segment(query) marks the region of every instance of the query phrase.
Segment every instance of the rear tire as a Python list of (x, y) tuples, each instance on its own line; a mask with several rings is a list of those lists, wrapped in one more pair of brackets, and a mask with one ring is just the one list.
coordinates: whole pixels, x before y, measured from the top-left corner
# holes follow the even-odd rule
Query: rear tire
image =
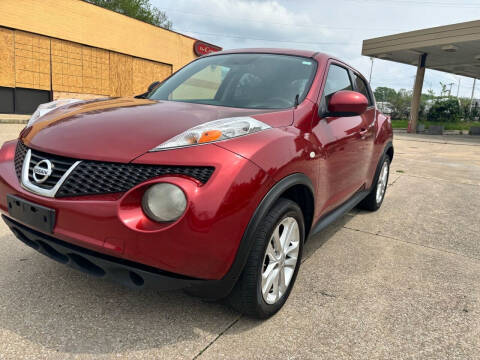
[(390, 164), (390, 159), (388, 155), (384, 155), (380, 167), (380, 169), (373, 182), (371, 190), (368, 196), (359, 203), (358, 207), (367, 210), (371, 211), (375, 211), (379, 209), (383, 202), (385, 195), (388, 183)]
[(277, 202), (263, 219), (253, 235), (255, 237), (253, 246), (244, 269), (234, 288), (229, 296), (228, 301), (233, 308), (242, 313), (256, 318), (265, 319), (276, 313), (285, 303), (290, 293), (294, 283), (300, 266), (305, 232), (302, 212), (298, 205), (293, 201), (281, 198)]

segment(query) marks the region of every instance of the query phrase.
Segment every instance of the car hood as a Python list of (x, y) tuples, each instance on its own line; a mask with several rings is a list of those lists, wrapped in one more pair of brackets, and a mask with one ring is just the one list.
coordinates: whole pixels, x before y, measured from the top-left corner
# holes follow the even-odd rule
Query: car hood
[(25, 144), (39, 151), (75, 158), (106, 161), (123, 162), (128, 162), (145, 153), (156, 146), (186, 130), (202, 123), (223, 118), (242, 116), (253, 116), (257, 119), (266, 123), (273, 127), (290, 125), (293, 120), (293, 110), (287, 110), (281, 111), (242, 109), (169, 101), (157, 101), (146, 99), (124, 98), (88, 101), (63, 106), (46, 114), (32, 126), (22, 132), (21, 137)]

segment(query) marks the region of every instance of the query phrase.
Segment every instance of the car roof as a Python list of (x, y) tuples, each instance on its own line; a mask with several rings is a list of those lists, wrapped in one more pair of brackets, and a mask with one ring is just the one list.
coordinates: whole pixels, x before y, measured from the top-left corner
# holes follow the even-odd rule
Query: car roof
[(352, 70), (358, 73), (365, 79), (366, 79), (361, 73), (361, 72), (351, 66), (344, 61), (334, 56), (324, 53), (311, 50), (288, 49), (282, 48), (246, 48), (244, 49), (237, 49), (225, 50), (204, 55), (202, 57), (219, 55), (226, 54), (254, 53), (272, 54), (289, 55), (300, 56), (313, 58), (319, 61), (333, 60), (343, 64), (348, 67)]
[(333, 58), (326, 54), (325, 54), (310, 50), (287, 49), (279, 48), (248, 48), (244, 49), (237, 49), (225, 50), (218, 52), (211, 53), (204, 56), (211, 56), (223, 54), (249, 53), (261, 53), (274, 54), (293, 55), (306, 57), (317, 58), (322, 57), (329, 58)]

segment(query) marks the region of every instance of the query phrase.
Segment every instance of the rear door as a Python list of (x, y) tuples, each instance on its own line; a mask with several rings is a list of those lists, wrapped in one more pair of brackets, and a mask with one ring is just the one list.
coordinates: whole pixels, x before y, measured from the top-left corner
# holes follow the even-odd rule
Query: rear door
[(376, 109), (373, 95), (367, 82), (359, 73), (351, 72), (352, 79), (354, 90), (364, 95), (368, 100), (368, 109), (361, 115), (363, 124), (360, 132), (361, 138), (361, 142), (359, 151), (363, 153), (362, 162), (363, 163), (362, 170), (362, 175), (365, 183), (369, 183), (370, 179), (367, 178), (370, 172), (369, 169), (372, 159), (376, 127)]

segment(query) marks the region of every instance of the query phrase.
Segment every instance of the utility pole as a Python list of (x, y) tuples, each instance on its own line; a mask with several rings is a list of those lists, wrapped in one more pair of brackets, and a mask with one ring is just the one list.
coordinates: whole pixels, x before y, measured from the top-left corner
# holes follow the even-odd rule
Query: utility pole
[(446, 84), (450, 86), (448, 93), (448, 97), (452, 96), (451, 95), (452, 85), (453, 87), (454, 83), (449, 83), (451, 84)]
[(372, 74), (373, 70), (374, 58), (372, 57), (370, 57), (371, 63), (371, 65), (369, 77), (369, 82), (371, 85)]
[(476, 78), (474, 78), (472, 89), (471, 97), (470, 102), (469, 114), (471, 115), (472, 112), (473, 102), (474, 95), (476, 83)]
[(459, 98), (459, 94), (461, 83), (461, 78), (458, 78), (458, 82), (457, 97), (456, 95), (457, 99)]

